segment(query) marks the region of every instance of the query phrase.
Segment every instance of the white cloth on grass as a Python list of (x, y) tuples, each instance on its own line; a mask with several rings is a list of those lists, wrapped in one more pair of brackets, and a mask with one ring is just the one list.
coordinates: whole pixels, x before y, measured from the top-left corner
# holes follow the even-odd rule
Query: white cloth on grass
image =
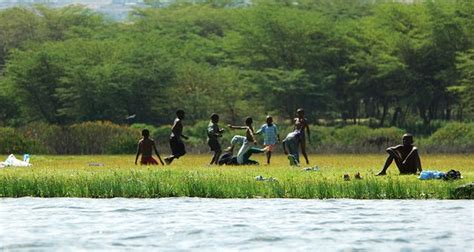
[(12, 154), (8, 156), (8, 157), (5, 161), (0, 163), (0, 167), (27, 167), (32, 165), (28, 162), (17, 159), (13, 154)]

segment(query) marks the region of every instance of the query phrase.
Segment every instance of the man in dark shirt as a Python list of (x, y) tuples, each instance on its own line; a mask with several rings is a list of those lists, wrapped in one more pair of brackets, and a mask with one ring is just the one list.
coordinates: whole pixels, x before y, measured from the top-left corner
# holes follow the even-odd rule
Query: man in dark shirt
[(386, 150), (389, 155), (387, 159), (383, 168), (377, 175), (378, 176), (386, 175), (386, 171), (392, 162), (394, 160), (399, 170), (400, 174), (416, 174), (418, 170), (420, 173), (422, 170), (421, 162), (418, 153), (417, 147), (414, 146), (413, 136), (410, 134), (404, 134), (402, 140), (404, 144), (390, 147)]

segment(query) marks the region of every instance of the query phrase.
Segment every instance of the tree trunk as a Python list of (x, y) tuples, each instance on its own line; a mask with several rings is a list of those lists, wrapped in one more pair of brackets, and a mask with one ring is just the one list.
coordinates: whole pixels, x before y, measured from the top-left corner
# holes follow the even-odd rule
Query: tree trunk
[(390, 124), (392, 126), (396, 126), (396, 125), (398, 118), (399, 114), (401, 113), (401, 109), (400, 107), (396, 107), (395, 111), (393, 115), (392, 120)]
[(388, 103), (386, 102), (384, 102), (383, 105), (382, 115), (380, 121), (379, 127), (383, 127), (387, 113), (388, 107)]

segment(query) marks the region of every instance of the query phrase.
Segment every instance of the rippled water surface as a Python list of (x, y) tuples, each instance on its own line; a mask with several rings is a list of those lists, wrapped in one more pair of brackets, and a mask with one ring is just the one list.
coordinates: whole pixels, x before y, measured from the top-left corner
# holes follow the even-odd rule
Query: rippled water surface
[(21, 198), (17, 199), (0, 199), (0, 250), (55, 250), (60, 251), (83, 250), (158, 250), (162, 251), (193, 250), (220, 251), (224, 250), (319, 251), (399, 250), (406, 251), (474, 251), (474, 213), (472, 201), (374, 200), (305, 200), (283, 199), (209, 199), (187, 198), (147, 199), (86, 199), (64, 198), (41, 199), (37, 198)]

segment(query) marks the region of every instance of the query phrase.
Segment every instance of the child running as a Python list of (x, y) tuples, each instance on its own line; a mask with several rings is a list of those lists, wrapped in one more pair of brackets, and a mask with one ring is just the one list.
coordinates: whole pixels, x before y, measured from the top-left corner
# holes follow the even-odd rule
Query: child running
[(222, 152), (220, 142), (219, 144), (218, 138), (221, 137), (224, 130), (219, 128), (218, 124), (219, 120), (219, 116), (217, 114), (213, 113), (211, 116), (211, 120), (208, 126), (207, 132), (208, 138), (208, 144), (210, 148), (214, 153), (214, 154), (211, 160), (210, 165), (214, 164), (218, 165), (219, 158)]
[(183, 130), (183, 126), (182, 121), (183, 120), (185, 116), (185, 112), (182, 110), (178, 110), (176, 113), (177, 117), (175, 119), (173, 124), (169, 142), (171, 147), (172, 155), (170, 156), (165, 158), (165, 162), (170, 165), (175, 158), (179, 159), (179, 157), (186, 155), (185, 146), (181, 138), (187, 139), (189, 138), (182, 134)]
[(267, 164), (270, 164), (271, 154), (272, 156), (272, 151), (275, 145), (279, 142), (280, 142), (280, 135), (279, 137), (277, 126), (273, 123), (273, 119), (271, 116), (267, 116), (266, 119), (266, 124), (263, 124), (259, 130), (255, 133), (258, 134), (263, 133), (264, 139), (264, 144), (265, 148), (267, 151), (266, 155), (267, 157)]
[(250, 148), (250, 144), (252, 141), (255, 145), (257, 143), (256, 140), (254, 130), (252, 125), (253, 121), (252, 117), (247, 117), (245, 121), (245, 126), (233, 126), (229, 124), (228, 127), (232, 129), (245, 129), (246, 131), (246, 136), (244, 141), (241, 147), (238, 152), (237, 157), (237, 163), (240, 164), (244, 164), (244, 155)]
[(143, 138), (138, 142), (137, 155), (136, 153), (135, 165), (137, 165), (138, 158), (141, 153), (141, 159), (140, 164), (143, 165), (158, 165), (157, 161), (152, 157), (152, 154), (153, 150), (154, 150), (161, 164), (164, 165), (164, 164), (160, 156), (155, 144), (154, 140), (150, 138), (149, 137), (150, 134), (148, 129), (144, 129), (143, 128), (142, 133)]

